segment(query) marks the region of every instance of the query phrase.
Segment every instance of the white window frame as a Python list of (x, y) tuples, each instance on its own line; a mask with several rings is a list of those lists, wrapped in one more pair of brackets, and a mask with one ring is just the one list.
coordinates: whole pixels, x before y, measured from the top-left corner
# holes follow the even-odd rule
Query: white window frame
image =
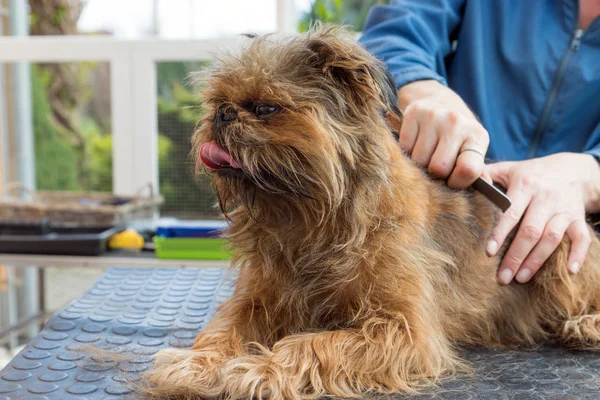
[(212, 40), (119, 40), (106, 36), (40, 36), (36, 37), (0, 37), (0, 62), (8, 63), (17, 62), (80, 62), (91, 61), (106, 62), (110, 64), (111, 131), (113, 140), (113, 192), (122, 195), (132, 195), (140, 188), (149, 183), (158, 190), (158, 123), (157, 108), (156, 63), (164, 61), (200, 61), (213, 59), (215, 53), (222, 49), (233, 47), (241, 43), (241, 39), (235, 38)]

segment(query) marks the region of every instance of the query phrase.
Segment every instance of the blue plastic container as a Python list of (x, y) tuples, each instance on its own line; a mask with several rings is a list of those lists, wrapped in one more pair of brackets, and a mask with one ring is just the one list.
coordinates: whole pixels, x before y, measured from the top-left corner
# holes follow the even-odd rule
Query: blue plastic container
[(177, 221), (158, 226), (156, 232), (156, 236), (168, 238), (217, 238), (221, 236), (224, 230), (228, 227), (228, 223), (225, 221)]

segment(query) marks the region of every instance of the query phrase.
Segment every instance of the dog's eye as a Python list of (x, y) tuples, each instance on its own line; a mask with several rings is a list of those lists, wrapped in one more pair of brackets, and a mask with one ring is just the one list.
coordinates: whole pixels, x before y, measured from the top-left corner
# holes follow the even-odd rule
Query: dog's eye
[(255, 107), (254, 113), (259, 117), (265, 117), (275, 113), (275, 112), (279, 111), (279, 107), (271, 105), (260, 104)]

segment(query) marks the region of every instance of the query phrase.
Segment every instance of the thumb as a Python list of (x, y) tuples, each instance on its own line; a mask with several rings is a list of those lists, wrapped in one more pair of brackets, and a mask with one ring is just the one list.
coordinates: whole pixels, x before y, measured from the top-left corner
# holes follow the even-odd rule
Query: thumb
[(508, 187), (508, 179), (509, 173), (513, 165), (513, 162), (500, 162), (496, 163), (485, 165), (484, 175), (484, 179), (487, 176), (491, 182), (499, 184), (504, 187)]
[(485, 166), (483, 171), (482, 172), (481, 177), (485, 180), (490, 183), (493, 183), (491, 176), (488, 171), (487, 166)]

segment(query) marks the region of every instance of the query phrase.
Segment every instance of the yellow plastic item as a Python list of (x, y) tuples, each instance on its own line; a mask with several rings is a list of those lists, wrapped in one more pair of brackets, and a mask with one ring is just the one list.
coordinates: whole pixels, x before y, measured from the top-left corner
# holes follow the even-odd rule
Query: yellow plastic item
[(144, 248), (144, 238), (138, 233), (132, 229), (126, 229), (124, 231), (114, 235), (110, 238), (108, 244), (109, 248), (114, 249), (129, 249), (136, 250)]

